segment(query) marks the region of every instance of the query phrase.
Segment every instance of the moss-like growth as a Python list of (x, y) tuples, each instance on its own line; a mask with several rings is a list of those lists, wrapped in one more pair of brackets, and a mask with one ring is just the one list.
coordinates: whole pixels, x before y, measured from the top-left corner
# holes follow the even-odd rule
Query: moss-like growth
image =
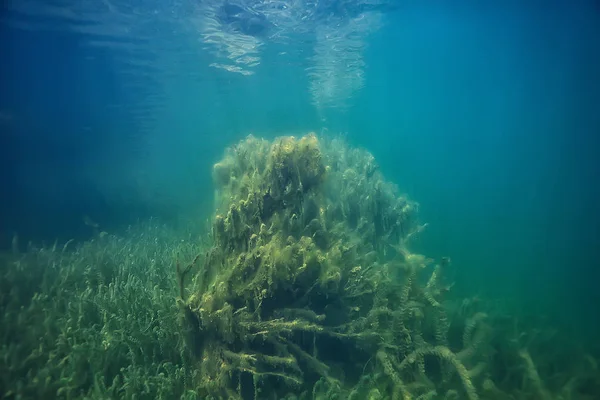
[[(211, 395), (217, 398), (282, 398), (289, 393), (336, 393), (346, 396), (357, 392), (367, 378), (380, 388), (371, 392), (385, 397), (402, 398), (432, 392), (434, 385), (411, 389), (401, 376), (403, 367), (394, 372), (393, 361), (416, 353), (424, 378), (428, 345), (447, 346), (448, 325), (441, 316), (442, 275), (447, 262), (440, 263), (426, 286), (419, 285), (419, 273), (432, 262), (425, 257), (408, 251), (405, 241), (423, 228), (415, 222), (416, 204), (399, 195), (395, 187), (384, 181), (371, 155), (361, 150), (350, 150), (341, 141), (320, 142), (313, 133), (300, 138), (282, 136), (271, 143), (251, 137), (228, 149), (223, 160), (214, 166), (218, 210), (213, 220), (214, 243), (188, 290), (190, 296), (183, 306), (185, 314), (197, 316), (184, 319), (196, 325), (192, 331), (201, 332), (203, 346), (198, 358), (201, 371), (198, 384), (202, 395)], [(436, 347), (461, 378), (455, 385), (472, 399), (476, 398), (465, 367), (447, 347)], [(269, 396), (258, 394), (268, 386)]]

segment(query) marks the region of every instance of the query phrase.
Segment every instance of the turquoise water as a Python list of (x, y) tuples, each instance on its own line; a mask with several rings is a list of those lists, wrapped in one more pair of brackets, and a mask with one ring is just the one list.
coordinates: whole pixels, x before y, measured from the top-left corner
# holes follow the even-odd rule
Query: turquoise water
[[(410, 245), (410, 249), (433, 258), (450, 257), (454, 268), (452, 292), (455, 298), (507, 303), (512, 317), (521, 321), (537, 315), (546, 322), (536, 330), (554, 329), (576, 341), (596, 363), (595, 340), (599, 331), (598, 250), (600, 243), (598, 136), (600, 129), (600, 8), (596, 2), (490, 2), (302, 1), (176, 1), (164, 2), (104, 1), (5, 1), (0, 21), (0, 52), (3, 56), (0, 78), (0, 159), (2, 182), (0, 217), (0, 246), (6, 254), (5, 271), (13, 271), (15, 259), (53, 244), (87, 247), (106, 236), (126, 237), (147, 227), (149, 218), (164, 229), (165, 261), (170, 245), (183, 236), (195, 246), (216, 211), (213, 165), (223, 159), (224, 150), (250, 135), (266, 139), (315, 132), (320, 139), (342, 136), (350, 148), (364, 148), (373, 155), (384, 178), (419, 205), (419, 220), (428, 226)], [(557, 372), (559, 362), (539, 370), (543, 381), (560, 372), (576, 375), (577, 368)], [(558, 391), (541, 395), (524, 388), (512, 398), (560, 398)], [(598, 398), (598, 370), (595, 379), (577, 398)], [(3, 381), (3, 398), (16, 398), (17, 388)], [(23, 278), (24, 293), (40, 291)], [(8, 296), (1, 305), (9, 316), (9, 304)], [(21, 282), (19, 275), (12, 276), (4, 282)], [(26, 294), (17, 301), (30, 304)], [(50, 263), (43, 257), (32, 264)], [(552, 346), (569, 347), (558, 340)], [(164, 268), (175, 273), (167, 260)], [(480, 398), (486, 398), (479, 381)], [(71, 393), (83, 397), (84, 389)]]

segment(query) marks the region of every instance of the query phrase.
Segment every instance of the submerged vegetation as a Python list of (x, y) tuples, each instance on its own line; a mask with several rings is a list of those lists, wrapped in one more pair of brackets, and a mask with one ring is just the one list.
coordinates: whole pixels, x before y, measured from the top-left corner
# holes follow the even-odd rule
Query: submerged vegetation
[(598, 359), (561, 340), (541, 326), (521, 326), (510, 313), (481, 301), (453, 296), (450, 275), (454, 267), (448, 258), (433, 260), (409, 250), (410, 239), (424, 228), (417, 220), (417, 204), (399, 194), (395, 186), (385, 181), (372, 156), (366, 151), (349, 147), (340, 140), (320, 140), (312, 133), (300, 138), (282, 137), (271, 142), (250, 136), (228, 150), (213, 170), (217, 199), (209, 233), (179, 235), (153, 222), (130, 230), (125, 238), (102, 234), (88, 243), (38, 248), (1, 257), (0, 303), (1, 310), (0, 397), (4, 399), (44, 398), (211, 399), (404, 400), (413, 399), (539, 399), (543, 400), (596, 399), (600, 391)]

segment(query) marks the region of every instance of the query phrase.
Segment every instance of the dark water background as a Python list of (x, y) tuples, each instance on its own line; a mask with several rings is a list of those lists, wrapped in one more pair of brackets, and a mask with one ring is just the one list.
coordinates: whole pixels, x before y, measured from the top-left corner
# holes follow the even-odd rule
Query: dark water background
[[(62, 16), (39, 15), (4, 2), (0, 27), (0, 80), (0, 246), (9, 248), (14, 233), (19, 233), (20, 243), (89, 238), (93, 231), (82, 222), (86, 215), (110, 232), (117, 232), (141, 219), (155, 216), (173, 225), (183, 219), (208, 217), (212, 207), (211, 166), (222, 154), (224, 148), (252, 132), (265, 137), (309, 131), (343, 133), (351, 143), (373, 152), (386, 175), (421, 205), (421, 219), (430, 226), (415, 246), (432, 257), (449, 256), (460, 269), (459, 291), (515, 299), (525, 308), (548, 315), (570, 329), (593, 334), (599, 330), (600, 278), (600, 8), (597, 2), (461, 2), (409, 2), (381, 11), (386, 24), (369, 35), (364, 54), (365, 84), (345, 109), (317, 109), (311, 102), (307, 73), (311, 40), (302, 39), (287, 46), (266, 46), (255, 75), (244, 76), (209, 67), (212, 60), (195, 38), (181, 37), (160, 25), (148, 36), (123, 40), (85, 29), (62, 29), (63, 25), (94, 28)], [(122, 50), (122, 46), (93, 46), (94, 41), (125, 45), (140, 45), (140, 52)], [(279, 54), (283, 51), (296, 54), (283, 63)], [(127, 63), (134, 53), (136, 63)]]

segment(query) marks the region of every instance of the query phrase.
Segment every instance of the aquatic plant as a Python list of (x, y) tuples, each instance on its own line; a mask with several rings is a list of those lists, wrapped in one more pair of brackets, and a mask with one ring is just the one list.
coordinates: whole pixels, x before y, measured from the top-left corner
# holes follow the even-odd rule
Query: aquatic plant
[(449, 340), (450, 324), (443, 304), (448, 285), (443, 280), (450, 263), (446, 258), (435, 264), (425, 256), (409, 252), (407, 240), (423, 228), (416, 221), (417, 204), (399, 195), (395, 187), (384, 181), (371, 155), (364, 151), (347, 148), (340, 140), (321, 144), (313, 133), (300, 138), (282, 136), (271, 143), (251, 136), (227, 151), (223, 159), (213, 167), (219, 200), (212, 228), (214, 245), (204, 256), (200, 268), (179, 302), (191, 335), (188, 341), (198, 361), (198, 386), (202, 395), (218, 398), (281, 398), (292, 393), (312, 393), (313, 398), (358, 397), (367, 381), (383, 398), (406, 399), (436, 393), (452, 393), (473, 400), (479, 397), (474, 383), (485, 373), (490, 331), (481, 312), (464, 321), (461, 342), (455, 343)]
[(385, 180), (372, 155), (336, 139), (328, 140), (309, 134), (299, 138), (288, 136), (269, 141), (250, 136), (230, 148), (213, 168), (216, 202), (208, 234), (176, 233), (154, 221), (127, 232), (124, 238), (99, 232), (92, 241), (36, 248), (0, 255), (0, 399), (44, 398), (209, 399), (345, 399), (349, 400), (430, 399), (595, 399), (600, 391), (598, 357), (588, 349), (581, 348), (530, 317), (525, 326), (516, 311), (473, 299), (461, 299), (452, 293), (451, 271), (455, 268), (448, 258), (434, 260), (410, 250), (410, 240), (425, 228), (417, 220), (418, 205), (400, 194), (396, 187)]
[(171, 265), (175, 254), (189, 254), (188, 244), (158, 225), (149, 224), (129, 231), (127, 239), (106, 235), (77, 246), (71, 243), (61, 246), (35, 248), (31, 246), (26, 253), (5, 255), (2, 259), (1, 301), (0, 398), (13, 399), (135, 398), (140, 399), (176, 398), (185, 393), (185, 383), (194, 371), (187, 367), (185, 353), (177, 343), (182, 341), (177, 318), (178, 312), (174, 302), (176, 286)]

